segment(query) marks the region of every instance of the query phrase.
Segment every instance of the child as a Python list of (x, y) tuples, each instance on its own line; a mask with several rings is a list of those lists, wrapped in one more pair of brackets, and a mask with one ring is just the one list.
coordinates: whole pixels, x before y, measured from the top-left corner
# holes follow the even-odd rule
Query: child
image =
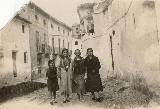
[(48, 63), (49, 69), (47, 70), (46, 77), (48, 77), (47, 84), (49, 93), (51, 97), (51, 100), (53, 96), (53, 100), (49, 103), (52, 105), (54, 104), (52, 103), (57, 103), (56, 100), (56, 92), (59, 88), (57, 74), (57, 69), (56, 69), (54, 60), (49, 60)]

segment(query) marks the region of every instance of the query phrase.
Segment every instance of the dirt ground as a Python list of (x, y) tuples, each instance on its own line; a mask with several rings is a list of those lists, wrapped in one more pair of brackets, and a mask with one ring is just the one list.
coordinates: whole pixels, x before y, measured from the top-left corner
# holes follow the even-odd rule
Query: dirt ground
[(43, 108), (43, 109), (47, 108), (48, 109), (52, 108), (53, 109), (53, 107), (57, 109), (58, 108), (69, 108), (73, 107), (78, 109), (83, 108), (90, 108), (95, 109), (93, 108), (108, 109), (145, 109), (143, 108), (152, 109), (159, 109), (160, 107), (160, 98), (156, 93), (160, 92), (159, 91), (159, 88), (154, 88), (154, 90), (156, 89), (155, 93), (151, 94), (145, 93), (142, 91), (137, 90), (130, 86), (131, 85), (127, 82), (119, 79), (109, 79), (105, 81), (103, 81), (104, 91), (100, 93), (101, 97), (103, 98), (101, 102), (96, 102), (91, 100), (91, 98), (90, 93), (87, 93), (84, 98), (85, 100), (82, 102), (78, 101), (76, 94), (73, 94), (72, 97), (71, 102), (65, 104), (61, 102), (63, 101), (61, 96), (58, 91), (57, 94), (57, 98), (58, 103), (53, 105), (49, 105), (51, 100), (48, 94), (47, 88), (43, 88), (32, 93), (25, 95), (13, 98), (0, 104), (0, 109), (17, 109), (15, 108), (22, 109), (26, 108), (31, 109), (39, 109)]

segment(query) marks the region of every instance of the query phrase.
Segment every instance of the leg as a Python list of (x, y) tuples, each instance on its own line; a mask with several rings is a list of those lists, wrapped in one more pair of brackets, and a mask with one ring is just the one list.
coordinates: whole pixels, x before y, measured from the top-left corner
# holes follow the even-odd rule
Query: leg
[(92, 100), (95, 100), (96, 99), (95, 94), (94, 92), (90, 92), (92, 93)]

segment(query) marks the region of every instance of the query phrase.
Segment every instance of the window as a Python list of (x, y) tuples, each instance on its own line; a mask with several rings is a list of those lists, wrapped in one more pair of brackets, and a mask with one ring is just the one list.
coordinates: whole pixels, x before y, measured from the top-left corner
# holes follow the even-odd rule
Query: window
[(35, 20), (38, 21), (38, 15), (35, 15)]
[(134, 12), (133, 14), (133, 20), (134, 28), (136, 28), (136, 22)]
[(27, 63), (27, 52), (24, 52), (24, 63)]
[(78, 41), (75, 41), (75, 45), (78, 45)]
[(42, 44), (42, 53), (45, 53), (45, 44)]
[(51, 24), (51, 28), (53, 29), (53, 24)]
[(58, 27), (58, 31), (60, 31), (60, 27)]
[(36, 31), (36, 47), (38, 52), (39, 50), (39, 44), (40, 40), (39, 37), (39, 33), (40, 32)]
[[(3, 65), (4, 60), (4, 56), (2, 56), (4, 55), (0, 56), (0, 65)], [(1, 54), (0, 53), (0, 55), (1, 55)]]
[(26, 26), (22, 25), (22, 33), (25, 33), (25, 27)]
[(65, 48), (64, 44), (65, 42), (63, 39), (63, 48)]
[(65, 34), (65, 30), (63, 30), (63, 34)]
[(46, 25), (46, 20), (43, 20), (43, 24)]
[(61, 52), (60, 48), (61, 50), (60, 46), (61, 44), (60, 43), (60, 39), (58, 39), (59, 49), (59, 55)]
[(69, 49), (70, 43), (68, 41), (68, 51)]
[(54, 44), (54, 38), (52, 38), (52, 42), (53, 52), (55, 51)]

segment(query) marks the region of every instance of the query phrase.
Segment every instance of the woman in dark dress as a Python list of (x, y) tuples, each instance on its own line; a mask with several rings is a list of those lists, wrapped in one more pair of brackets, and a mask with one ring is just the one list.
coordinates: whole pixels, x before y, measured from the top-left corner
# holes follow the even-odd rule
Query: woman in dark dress
[(76, 56), (73, 61), (72, 65), (73, 79), (73, 92), (77, 93), (78, 97), (78, 99), (83, 101), (83, 95), (85, 91), (84, 84), (85, 86), (85, 82), (84, 78), (85, 74), (84, 59), (80, 56), (81, 54), (81, 53), (79, 49), (76, 49), (74, 54), (76, 55)]
[(46, 73), (46, 77), (48, 77), (47, 82), (48, 90), (51, 97), (52, 98), (53, 96), (53, 100), (50, 102), (52, 106), (53, 103), (57, 103), (56, 100), (56, 92), (59, 88), (57, 74), (57, 68), (55, 66), (55, 61), (53, 60), (49, 60), (48, 63), (49, 68)]
[(101, 91), (103, 91), (102, 83), (101, 80), (99, 72), (99, 70), (101, 67), (99, 60), (96, 56), (93, 55), (93, 51), (92, 48), (88, 48), (87, 51), (87, 57), (85, 59), (85, 65), (87, 72), (86, 86), (86, 90), (87, 92), (91, 92), (93, 97), (92, 99), (95, 100), (99, 100), (100, 98), (95, 96), (95, 92), (97, 92), (97, 93)]

